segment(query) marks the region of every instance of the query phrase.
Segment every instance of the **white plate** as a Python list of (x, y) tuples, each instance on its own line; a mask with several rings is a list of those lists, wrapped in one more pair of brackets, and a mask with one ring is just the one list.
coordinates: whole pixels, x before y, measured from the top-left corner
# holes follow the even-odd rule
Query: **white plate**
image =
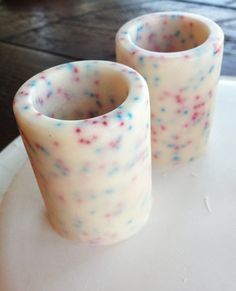
[(155, 170), (153, 174), (154, 201), (151, 218), (146, 226), (138, 235), (124, 243), (110, 247), (95, 248), (76, 245), (59, 237), (51, 228), (47, 221), (41, 197), (28, 162), (22, 167), (27, 158), (19, 137), (0, 154), (0, 182), (2, 193), (8, 190), (1, 204), (0, 215), (0, 291), (118, 291), (176, 291), (180, 290), (197, 291), (236, 291), (236, 113), (236, 81), (232, 78), (222, 78), (219, 87), (214, 125), (207, 154), (198, 160), (184, 166), (165, 172)]

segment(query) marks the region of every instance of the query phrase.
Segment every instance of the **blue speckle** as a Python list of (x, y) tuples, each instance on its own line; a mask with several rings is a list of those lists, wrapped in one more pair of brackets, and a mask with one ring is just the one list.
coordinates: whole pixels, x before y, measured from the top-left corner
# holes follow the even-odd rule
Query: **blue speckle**
[(28, 104), (27, 106), (26, 104), (23, 108), (23, 110), (28, 110), (29, 108)]
[(215, 65), (212, 65), (209, 70), (208, 73), (211, 74), (215, 67)]
[(137, 30), (139, 32), (143, 30), (143, 26), (142, 25), (138, 27)]
[(97, 196), (95, 194), (91, 194), (90, 197), (90, 198), (94, 200), (95, 199), (97, 199)]
[(144, 65), (144, 56), (140, 56), (139, 59), (139, 63), (142, 65)]
[(62, 127), (63, 123), (62, 122), (58, 122), (54, 125), (57, 127)]
[(157, 69), (159, 66), (158, 64), (154, 63), (153, 66), (153, 68)]
[(113, 176), (115, 174), (119, 171), (119, 168), (118, 167), (114, 167), (111, 171), (109, 171), (107, 175), (109, 176)]
[(67, 68), (71, 71), (73, 71), (74, 67), (75, 66), (71, 63), (67, 63), (69, 64), (66, 64)]
[(101, 153), (102, 149), (100, 148), (96, 148), (95, 151), (96, 155), (97, 154)]
[(75, 219), (74, 226), (76, 228), (81, 228), (82, 224), (83, 224), (82, 220), (78, 219), (76, 221)]
[(132, 119), (133, 117), (132, 113), (130, 112), (128, 112), (127, 115), (129, 119)]
[(177, 37), (180, 35), (180, 31), (178, 30), (177, 30), (174, 35)]
[(110, 188), (105, 190), (105, 194), (108, 194), (109, 195), (114, 193), (114, 189)]
[(116, 116), (117, 119), (120, 120), (122, 119), (122, 117), (120, 113), (117, 113)]
[(180, 159), (180, 157), (178, 156), (173, 156), (172, 160), (175, 161), (179, 161)]
[(37, 82), (36, 80), (32, 80), (31, 82), (30, 80), (29, 86), (34, 87), (36, 86)]

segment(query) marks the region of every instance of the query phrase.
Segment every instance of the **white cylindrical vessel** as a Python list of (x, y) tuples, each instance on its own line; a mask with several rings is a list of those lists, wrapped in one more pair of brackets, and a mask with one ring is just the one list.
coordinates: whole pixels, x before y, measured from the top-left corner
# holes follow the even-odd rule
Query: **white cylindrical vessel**
[(219, 26), (211, 20), (199, 15), (181, 12), (162, 12), (142, 16), (132, 20), (122, 26), (116, 35), (116, 53), (117, 61), (133, 68), (143, 75), (149, 87), (151, 105), (152, 139), (152, 154), (154, 163), (158, 165), (170, 165), (194, 160), (205, 151), (212, 121), (214, 98), (221, 67), (223, 51), (223, 43), (224, 37), (223, 32)]
[(148, 218), (151, 206), (151, 160), (150, 137), (150, 114), (148, 89), (143, 77), (132, 69), (120, 64), (104, 61), (79, 61), (58, 66), (42, 72), (32, 78), (23, 85), (16, 94), (13, 107), (18, 126), (30, 159), (40, 189), (47, 209), (50, 221), (56, 231), (66, 238), (82, 243), (97, 245), (102, 244), (111, 244), (127, 239), (135, 233), (144, 225)]

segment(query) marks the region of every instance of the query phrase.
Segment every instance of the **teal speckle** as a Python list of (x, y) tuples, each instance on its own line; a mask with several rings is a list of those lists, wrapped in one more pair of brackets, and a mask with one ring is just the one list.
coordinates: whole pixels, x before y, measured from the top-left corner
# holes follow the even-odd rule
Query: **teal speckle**
[(81, 170), (81, 172), (86, 173), (90, 172), (89, 171), (88, 167), (83, 167)]
[(215, 65), (212, 65), (209, 70), (208, 73), (211, 74), (215, 67)]
[(127, 224), (129, 224), (133, 223), (133, 219), (131, 219), (127, 221)]
[(58, 122), (54, 125), (57, 127), (62, 127), (63, 125), (63, 123), (62, 122)]
[(177, 37), (180, 35), (180, 30), (178, 30), (173, 34)]
[(144, 56), (140, 56), (138, 60), (139, 60), (139, 62), (143, 67), (144, 63)]
[(157, 123), (160, 124), (162, 123), (162, 119), (158, 118), (157, 119)]
[(138, 33), (139, 32), (143, 30), (143, 26), (141, 24), (137, 29)]
[(88, 197), (91, 197), (89, 198), (93, 200), (97, 199), (97, 196), (94, 194), (92, 194)]
[(132, 119), (133, 118), (133, 114), (130, 112), (128, 112), (127, 115), (129, 119)]
[(81, 228), (81, 227), (83, 223), (80, 219), (76, 219), (78, 220), (75, 220), (73, 225), (74, 225), (75, 228)]
[(95, 151), (96, 154), (100, 154), (102, 151), (102, 149), (100, 148), (96, 148)]
[(133, 128), (133, 126), (131, 125), (130, 126), (129, 124), (128, 129), (130, 132)]
[(31, 80), (29, 84), (29, 86), (34, 87), (36, 86), (37, 82), (36, 80)]
[(165, 108), (161, 108), (161, 112), (166, 112), (166, 109)]
[(175, 161), (179, 161), (180, 159), (180, 157), (176, 155), (174, 156), (173, 156), (172, 160)]
[(167, 147), (172, 148), (176, 146), (173, 144), (168, 144)]
[(112, 176), (116, 174), (119, 170), (119, 168), (118, 167), (114, 167), (113, 169), (109, 171), (107, 175), (110, 176)]
[(194, 157), (191, 157), (189, 160), (190, 162), (194, 160)]
[(110, 195), (114, 193), (116, 191), (114, 189), (110, 188), (105, 190), (105, 194)]
[(189, 113), (188, 110), (184, 110), (183, 113), (185, 115), (187, 115)]
[(158, 64), (154, 63), (153, 66), (154, 69), (156, 69), (160, 66)]
[(122, 120), (122, 117), (120, 113), (118, 113), (117, 112), (116, 117), (118, 120)]
[(137, 101), (141, 98), (137, 96), (133, 97), (134, 102), (135, 101)]
[(74, 67), (75, 66), (71, 63), (67, 63), (69, 64), (66, 64), (67, 68), (71, 71), (73, 71)]
[(92, 209), (91, 211), (90, 209), (90, 214), (93, 215), (96, 213), (96, 210)]
[(23, 110), (25, 110), (25, 111), (29, 109), (29, 107), (30, 106), (27, 105), (23, 106)]

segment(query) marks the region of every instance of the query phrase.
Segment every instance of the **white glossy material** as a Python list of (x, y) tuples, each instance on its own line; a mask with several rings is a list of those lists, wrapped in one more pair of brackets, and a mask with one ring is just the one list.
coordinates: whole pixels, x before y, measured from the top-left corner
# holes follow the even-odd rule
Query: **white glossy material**
[[(220, 83), (218, 94), (214, 126), (207, 154), (198, 160), (187, 165), (176, 168), (168, 172), (159, 172), (155, 170), (153, 174), (153, 185), (154, 205), (150, 220), (144, 230), (127, 242), (110, 247), (101, 247), (95, 248), (75, 245), (52, 232), (46, 218), (41, 197), (38, 191), (34, 177), (28, 163), (21, 169), (11, 185), (2, 205), (0, 219), (0, 291), (79, 291), (141, 291), (145, 290), (178, 291), (236, 291), (236, 285), (236, 230), (235, 226), (236, 216), (236, 138), (233, 131), (236, 126), (236, 81), (223, 79)], [(18, 153), (15, 157), (16, 165), (21, 157)], [(2, 168), (1, 178), (6, 170)], [(0, 154), (1, 162), (5, 154)]]

